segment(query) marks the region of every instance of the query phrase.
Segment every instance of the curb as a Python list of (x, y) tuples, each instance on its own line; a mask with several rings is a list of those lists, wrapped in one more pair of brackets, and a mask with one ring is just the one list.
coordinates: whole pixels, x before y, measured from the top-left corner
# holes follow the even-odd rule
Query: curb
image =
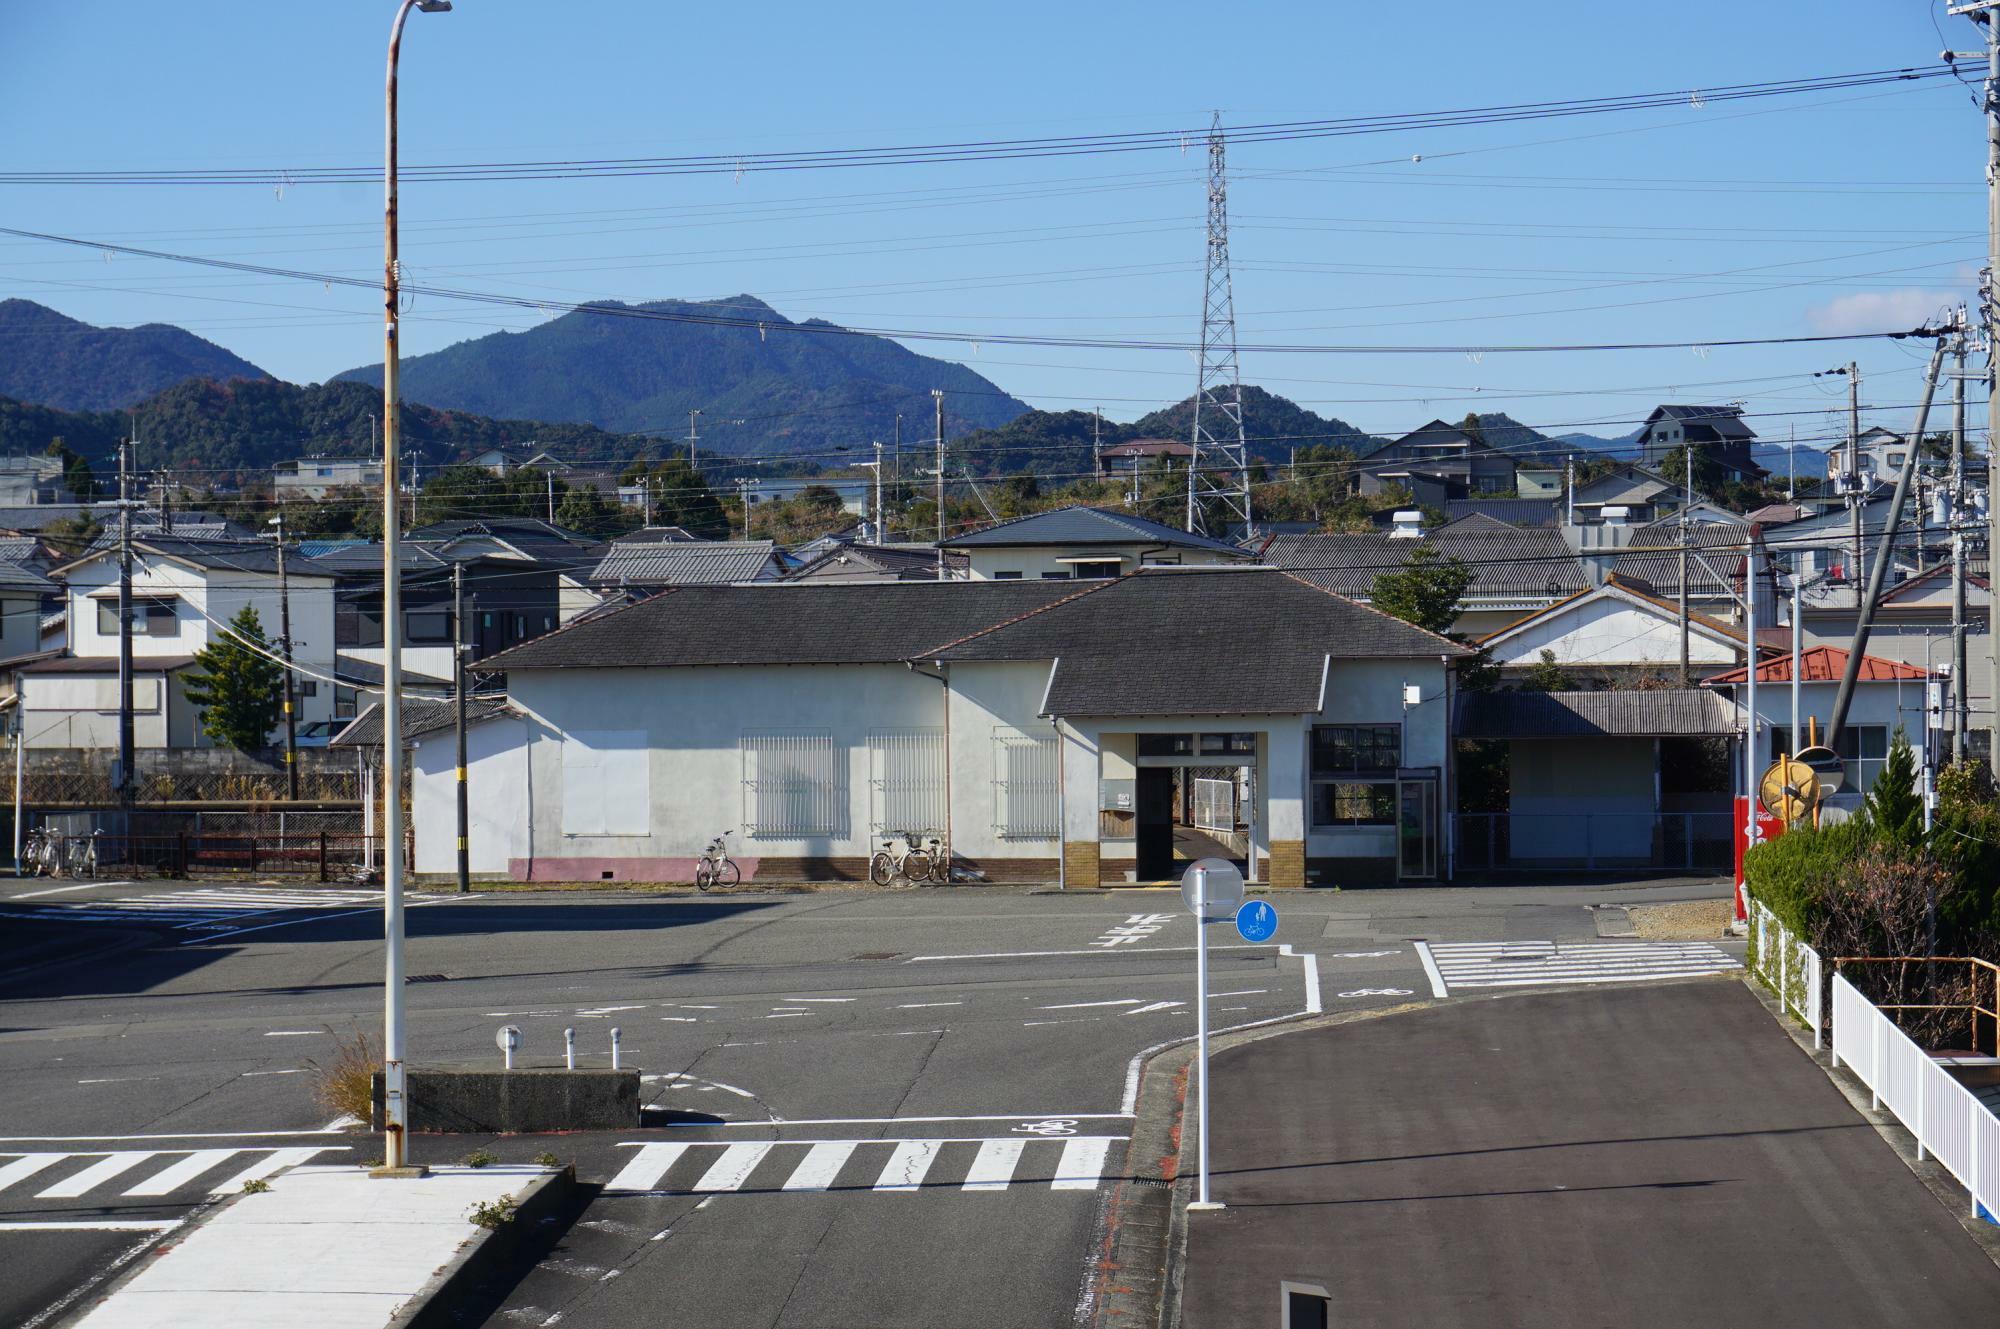
[(1810, 1033), (1797, 1025), (1770, 991), (1746, 967), (1741, 979), (1802, 1053), (1815, 1063), (1861, 1118), (1867, 1122), (1912, 1173), (1955, 1218), (1993, 1264), (2000, 1267), (2000, 1226), (1970, 1218), (1965, 1187), (1933, 1157), (1918, 1160), (1916, 1137), (1887, 1109), (1870, 1108), (1868, 1091), (1852, 1076), (1831, 1066), (1831, 1042), (1822, 1051), (1813, 1050)]
[(459, 1323), (458, 1306), (477, 1295), (481, 1286), (497, 1275), (514, 1268), (520, 1251), (546, 1235), (544, 1229), (558, 1222), (571, 1205), (578, 1190), (574, 1162), (529, 1183), (509, 1222), (494, 1230), (481, 1229), (478, 1236), (468, 1241), (388, 1322), (384, 1329), (439, 1329)]

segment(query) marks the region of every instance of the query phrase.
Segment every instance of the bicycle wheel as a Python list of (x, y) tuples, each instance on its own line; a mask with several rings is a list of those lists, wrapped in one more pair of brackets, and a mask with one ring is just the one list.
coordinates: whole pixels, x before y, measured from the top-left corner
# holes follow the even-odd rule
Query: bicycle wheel
[(715, 883), (714, 869), (705, 858), (697, 864), (694, 873), (694, 883), (698, 890), (705, 892)]
[(921, 850), (912, 850), (902, 861), (900, 867), (902, 876), (907, 884), (914, 885), (927, 879), (932, 871), (932, 860), (931, 855)]
[(894, 860), (886, 851), (877, 851), (871, 858), (869, 866), (869, 879), (879, 887), (887, 887), (894, 878), (896, 870)]
[(941, 851), (933, 855), (928, 878), (933, 884), (950, 885), (950, 855)]
[(97, 847), (94, 841), (87, 848), (84, 858), (84, 871), (88, 877), (95, 879), (98, 874), (98, 868), (99, 864)]
[(714, 884), (725, 886), (733, 886), (740, 883), (740, 868), (734, 861), (725, 857), (717, 866), (713, 875)]

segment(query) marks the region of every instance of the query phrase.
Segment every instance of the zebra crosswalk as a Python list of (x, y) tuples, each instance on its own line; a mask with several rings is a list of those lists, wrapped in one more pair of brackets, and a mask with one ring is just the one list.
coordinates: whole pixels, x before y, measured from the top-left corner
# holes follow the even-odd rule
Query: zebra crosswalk
[(1741, 968), (1740, 963), (1713, 945), (1700, 942), (1611, 941), (1570, 943), (1545, 941), (1493, 943), (1426, 943), (1423, 948), (1434, 966), (1434, 977), (1445, 990), (1648, 981), (1709, 975)]
[(21, 1152), (0, 1151), (0, 1206), (27, 1197), (44, 1200), (125, 1198), (182, 1203), (239, 1192), (247, 1182), (262, 1180), (327, 1153), (348, 1153), (347, 1145), (297, 1146), (176, 1150), (124, 1150)]
[(1061, 1139), (973, 1138), (630, 1143), (635, 1152), (605, 1187), (607, 1193), (715, 1194), (734, 1192), (868, 1192), (886, 1193), (952, 1190), (969, 1193), (997, 1193), (1017, 1184), (1043, 1186), (1055, 1191), (1095, 1191), (1103, 1178), (1111, 1148), (1126, 1136), (1075, 1136)]
[[(170, 927), (182, 931), (232, 925), (249, 918), (293, 910), (337, 910), (381, 907), (384, 894), (379, 890), (289, 888), (244, 885), (203, 887), (103, 899), (38, 902), (32, 910), (0, 910), (0, 917), (87, 923), (111, 922)], [(456, 898), (438, 893), (405, 892), (405, 904), (411, 907)]]

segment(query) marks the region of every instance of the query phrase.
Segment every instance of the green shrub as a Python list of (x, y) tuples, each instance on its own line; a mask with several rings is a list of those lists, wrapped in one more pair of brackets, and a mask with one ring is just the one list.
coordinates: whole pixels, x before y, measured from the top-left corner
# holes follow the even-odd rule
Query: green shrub
[(1794, 933), (1811, 941), (1816, 939), (1828, 894), (1834, 889), (1846, 865), (1859, 857), (1872, 843), (1872, 828), (1857, 819), (1816, 829), (1801, 826), (1751, 848), (1746, 855), (1744, 870), (1750, 893)]

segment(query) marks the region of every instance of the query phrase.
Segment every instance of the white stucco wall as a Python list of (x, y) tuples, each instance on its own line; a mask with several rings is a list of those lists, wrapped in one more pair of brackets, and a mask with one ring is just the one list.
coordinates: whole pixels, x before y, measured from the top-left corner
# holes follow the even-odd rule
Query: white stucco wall
[[(1448, 783), (1443, 779), (1449, 758), (1449, 703), (1446, 693), (1448, 670), (1443, 661), (1342, 661), (1336, 658), (1330, 671), (1324, 708), (1313, 723), (1338, 724), (1401, 724), (1403, 746), (1402, 765), (1407, 768), (1436, 767), (1439, 771), (1439, 872), (1443, 872)], [(1395, 827), (1309, 827), (1307, 837), (1307, 858), (1392, 858), (1397, 850)], [(1405, 710), (1402, 691), (1405, 683), (1419, 685), (1421, 701)], [(1309, 750), (1302, 748), (1299, 760), (1309, 774)], [(1299, 727), (1299, 744), (1309, 743), (1308, 726)]]
[[(1581, 601), (1562, 612), (1553, 614), (1489, 645), (1494, 659), (1502, 665), (1528, 666), (1539, 662), (1541, 650), (1551, 650), (1560, 665), (1614, 665), (1679, 664), (1680, 636), (1678, 622), (1657, 609), (1642, 608), (1622, 599), (1607, 597)], [(1725, 669), (1741, 662), (1740, 649), (1707, 632), (1689, 631), (1690, 660), (1700, 666)]]
[[(531, 811), (528, 776), (529, 738), (534, 724), (529, 720), (500, 716), (467, 727), (468, 850), (471, 873), (505, 877), (515, 859), (525, 859), (530, 851), (529, 826)], [(444, 874), (456, 872), (456, 750), (454, 733), (431, 734), (412, 745), (412, 822), (415, 834), (415, 872)]]

